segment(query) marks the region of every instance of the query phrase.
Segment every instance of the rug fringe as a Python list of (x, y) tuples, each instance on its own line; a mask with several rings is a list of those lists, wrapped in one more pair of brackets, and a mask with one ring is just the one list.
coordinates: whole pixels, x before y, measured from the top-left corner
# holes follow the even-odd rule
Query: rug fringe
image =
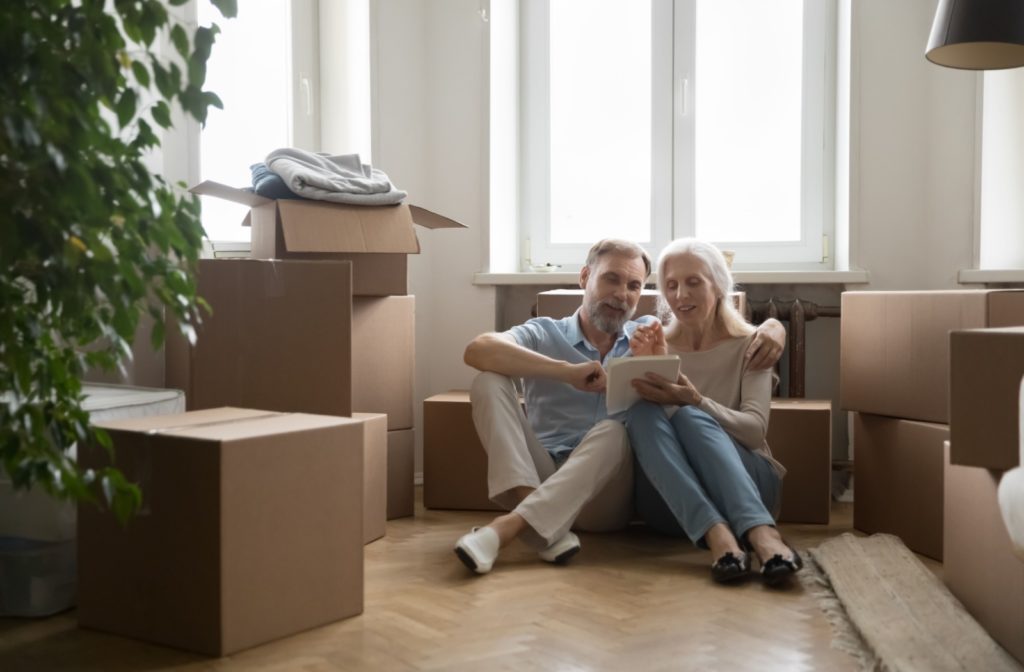
[(803, 554), (805, 565), (804, 570), (797, 574), (801, 583), (808, 592), (815, 597), (821, 610), (832, 627), (833, 637), (831, 644), (833, 648), (845, 652), (856, 660), (862, 672), (883, 672), (886, 668), (868, 646), (851, 620), (841, 602), (837, 597), (828, 578), (810, 552)]

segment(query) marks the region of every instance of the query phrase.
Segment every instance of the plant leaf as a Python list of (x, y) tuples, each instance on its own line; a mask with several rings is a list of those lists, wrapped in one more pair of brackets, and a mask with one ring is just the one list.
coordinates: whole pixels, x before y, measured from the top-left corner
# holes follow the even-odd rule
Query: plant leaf
[(126, 126), (134, 116), (137, 108), (137, 96), (134, 90), (130, 89), (126, 89), (122, 93), (115, 106), (115, 110), (119, 123), (122, 128)]
[(189, 41), (185, 31), (180, 24), (173, 26), (170, 34), (171, 40), (179, 54), (185, 59), (189, 59)]
[(171, 126), (170, 111), (168, 106), (164, 101), (160, 101), (151, 108), (151, 113), (154, 121), (163, 128), (170, 128)]

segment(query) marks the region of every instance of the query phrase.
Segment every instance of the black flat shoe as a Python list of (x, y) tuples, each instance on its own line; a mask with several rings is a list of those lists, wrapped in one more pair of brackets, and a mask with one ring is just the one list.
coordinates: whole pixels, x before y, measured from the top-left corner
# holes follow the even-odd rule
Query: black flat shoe
[(792, 554), (792, 558), (784, 558), (781, 554), (776, 554), (766, 561), (762, 563), (761, 570), (761, 574), (766, 585), (775, 587), (780, 586), (788, 582), (790, 578), (798, 571), (803, 568), (803, 562), (800, 554), (787, 543), (786, 545), (790, 550)]
[(747, 575), (750, 567), (750, 553), (745, 553), (738, 555), (730, 551), (719, 557), (711, 566), (711, 576), (714, 581), (720, 583), (729, 583), (737, 580)]

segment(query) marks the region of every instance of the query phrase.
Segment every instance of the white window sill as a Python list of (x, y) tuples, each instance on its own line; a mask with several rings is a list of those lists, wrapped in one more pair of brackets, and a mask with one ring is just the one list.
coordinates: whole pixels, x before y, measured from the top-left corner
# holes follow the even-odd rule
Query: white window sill
[(958, 283), (963, 284), (996, 283), (1019, 283), (1024, 282), (1024, 269), (1007, 269), (1003, 270), (991, 269), (961, 269), (958, 275)]
[[(733, 273), (735, 282), (742, 285), (757, 284), (860, 284), (869, 282), (869, 272), (861, 270), (850, 271), (737, 271)], [(532, 272), (510, 273), (480, 273), (474, 274), (473, 285), (578, 285), (579, 274), (571, 272)], [(648, 282), (656, 284), (656, 274), (652, 274)]]

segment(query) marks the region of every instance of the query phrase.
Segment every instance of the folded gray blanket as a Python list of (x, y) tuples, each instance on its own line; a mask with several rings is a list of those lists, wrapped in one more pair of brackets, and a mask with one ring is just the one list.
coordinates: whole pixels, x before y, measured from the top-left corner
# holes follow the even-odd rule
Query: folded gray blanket
[(385, 173), (361, 162), (358, 154), (336, 155), (309, 152), (292, 148), (282, 148), (271, 152), (265, 160), (267, 167), (280, 176), (291, 191), (304, 198), (359, 205), (391, 205), (399, 203), (407, 196), (406, 192), (397, 189), (393, 186)]

